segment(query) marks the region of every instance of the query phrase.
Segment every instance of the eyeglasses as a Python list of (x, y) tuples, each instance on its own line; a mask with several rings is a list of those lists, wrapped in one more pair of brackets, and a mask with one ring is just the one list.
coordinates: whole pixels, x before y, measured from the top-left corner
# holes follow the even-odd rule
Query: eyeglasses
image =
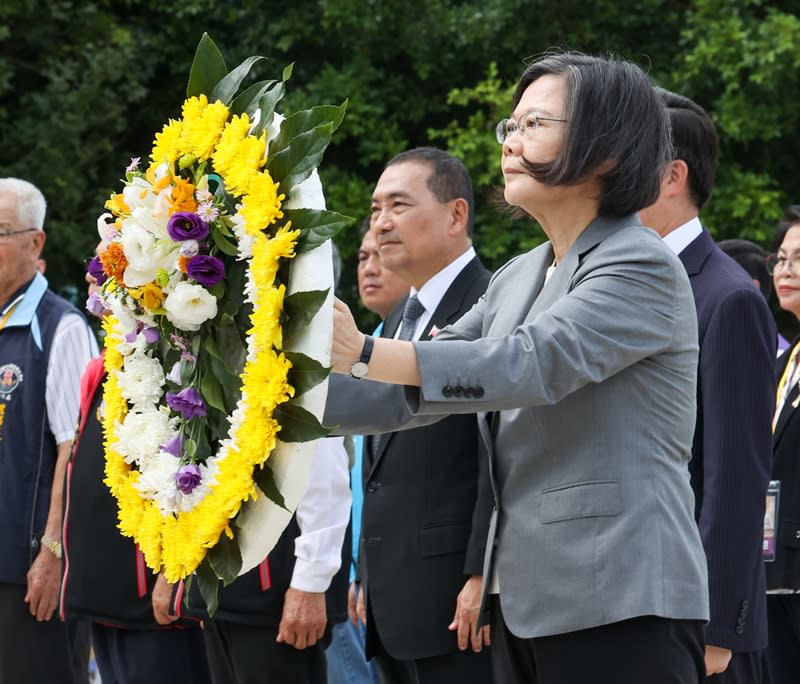
[(500, 121), (496, 126), (495, 132), (497, 142), (502, 145), (508, 138), (516, 133), (520, 133), (523, 137), (527, 137), (539, 128), (542, 121), (566, 123), (567, 119), (541, 116), (534, 112), (529, 112), (520, 116), (518, 120), (507, 118)]
[(788, 266), (789, 273), (793, 275), (800, 275), (800, 253), (794, 253), (788, 256), (784, 254), (771, 254), (766, 257), (766, 267), (769, 274), (773, 275), (781, 271)]
[(11, 236), (24, 233), (37, 231), (39, 229), (33, 228), (27, 228), (15, 230), (10, 230), (4, 227), (0, 229), (0, 242), (4, 242), (8, 240)]

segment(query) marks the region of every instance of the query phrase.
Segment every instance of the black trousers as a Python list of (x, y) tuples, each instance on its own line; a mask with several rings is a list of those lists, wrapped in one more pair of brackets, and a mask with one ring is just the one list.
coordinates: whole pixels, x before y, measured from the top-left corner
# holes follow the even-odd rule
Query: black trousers
[(212, 619), (204, 621), (204, 635), (209, 667), (214, 684), (327, 684), (327, 671), (325, 651), (331, 640), (331, 626), (327, 626), (322, 639), (313, 646), (300, 650), (284, 643), (276, 643), (277, 627), (259, 627)]
[(75, 681), (71, 653), (70, 640), (67, 627), (55, 614), (50, 620), (39, 622), (31, 614), (24, 600), (28, 588), (24, 585), (0, 583), (0, 684), (71, 684)]
[[(390, 655), (381, 639), (379, 627), (373, 617), (371, 605), (367, 596), (367, 629), (373, 645), (374, 656), (371, 662), (375, 663), (380, 684), (492, 684), (491, 647), (485, 647), (479, 654), (470, 649), (463, 651), (456, 651), (430, 657), (406, 660), (397, 659)], [(408, 629), (413, 629), (413, 625), (409, 625)]]
[(211, 680), (207, 665), (203, 636), (201, 629), (133, 630), (121, 629), (93, 623), (91, 627), (91, 638), (102, 684), (210, 684)]
[(506, 627), (498, 596), (491, 596), (492, 660), (495, 681), (505, 684), (584, 684), (591, 682), (602, 684), (699, 684), (705, 680), (703, 622), (674, 620), (653, 616), (646, 616), (560, 635), (526, 639), (514, 636)]
[(797, 684), (800, 680), (800, 594), (776, 595), (768, 594), (767, 599), (768, 631), (768, 646), (764, 654), (764, 684)]

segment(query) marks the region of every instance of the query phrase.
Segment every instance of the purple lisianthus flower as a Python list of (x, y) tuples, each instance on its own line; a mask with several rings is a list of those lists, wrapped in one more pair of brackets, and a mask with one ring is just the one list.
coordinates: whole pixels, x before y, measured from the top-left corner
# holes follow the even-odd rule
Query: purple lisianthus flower
[(167, 231), (169, 235), (174, 241), (179, 242), (187, 240), (203, 240), (209, 235), (209, 228), (207, 222), (194, 213), (190, 212), (176, 212), (170, 218), (167, 225)]
[(101, 262), (98, 256), (96, 256), (87, 263), (87, 271), (95, 280), (98, 285), (102, 285), (107, 280), (107, 276), (104, 270)]
[(166, 442), (160, 445), (160, 448), (162, 452), (170, 454), (176, 457), (180, 457), (182, 450), (182, 439), (181, 435), (175, 435)]
[(91, 314), (101, 318), (106, 308), (105, 303), (98, 293), (94, 292), (87, 299), (85, 307)]
[(160, 339), (160, 333), (158, 328), (152, 327), (145, 327), (142, 329), (142, 333), (146, 341), (150, 344), (157, 343)]
[(178, 489), (184, 494), (189, 495), (200, 483), (202, 478), (200, 470), (198, 466), (194, 464), (188, 464), (180, 468), (175, 477)]
[(196, 417), (201, 417), (206, 416), (206, 405), (201, 395), (195, 388), (190, 387), (182, 390), (176, 393), (170, 392), (166, 392), (166, 400), (169, 407), (180, 413), (183, 419), (187, 420)]
[(225, 269), (224, 262), (215, 256), (197, 255), (189, 260), (186, 267), (188, 275), (204, 287), (210, 287), (221, 281), (225, 276)]

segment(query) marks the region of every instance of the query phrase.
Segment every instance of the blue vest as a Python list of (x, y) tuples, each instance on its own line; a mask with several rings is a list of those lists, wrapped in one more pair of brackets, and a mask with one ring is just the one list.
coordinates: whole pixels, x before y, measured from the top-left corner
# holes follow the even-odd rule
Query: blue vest
[(66, 312), (80, 313), (73, 306), (47, 289), (47, 280), (38, 273), (32, 281), (16, 292), (5, 308), (21, 298), (0, 334), (0, 521), (0, 582), (25, 584), (27, 571), (38, 552), (50, 505), (50, 497), (57, 454), (55, 440), (49, 426), (45, 398), (47, 368), (52, 340), (59, 321)]

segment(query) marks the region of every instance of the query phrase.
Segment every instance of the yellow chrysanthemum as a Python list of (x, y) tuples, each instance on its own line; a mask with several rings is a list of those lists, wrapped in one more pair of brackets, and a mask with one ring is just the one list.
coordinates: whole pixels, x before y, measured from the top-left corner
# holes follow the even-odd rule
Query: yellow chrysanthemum
[(233, 196), (239, 197), (248, 192), (251, 183), (266, 162), (265, 156), (266, 150), (266, 133), (262, 132), (258, 137), (248, 135), (250, 124), (249, 117), (244, 114), (240, 116), (234, 116), (228, 123), (223, 131), (213, 156), (213, 162), (217, 173), (223, 175), (226, 181), (226, 187)]
[[(227, 166), (226, 185), (233, 196), (239, 197), (253, 191), (253, 186), (260, 175), (260, 171), (266, 162), (264, 157), (266, 146), (266, 137), (263, 133), (259, 138), (250, 136), (241, 141), (235, 148), (235, 152)], [(230, 152), (232, 146), (225, 151)]]
[(156, 134), (152, 152), (151, 153), (151, 168), (155, 168), (163, 163), (167, 163), (171, 166), (178, 158), (180, 154), (179, 149), (179, 142), (182, 132), (182, 122), (170, 119), (168, 123), (164, 126), (161, 132)]
[(205, 95), (190, 98), (183, 104), (183, 129), (179, 145), (179, 155), (189, 154), (201, 162), (211, 157), (218, 142), (229, 115), (229, 111), (226, 105), (220, 101), (209, 104)]
[(265, 171), (258, 174), (251, 183), (248, 193), (242, 200), (242, 207), (240, 211), (245, 221), (245, 232), (254, 235), (270, 226), (278, 219), (282, 218), (281, 203), (286, 197), (282, 194), (278, 194), (278, 186), (267, 172)]

